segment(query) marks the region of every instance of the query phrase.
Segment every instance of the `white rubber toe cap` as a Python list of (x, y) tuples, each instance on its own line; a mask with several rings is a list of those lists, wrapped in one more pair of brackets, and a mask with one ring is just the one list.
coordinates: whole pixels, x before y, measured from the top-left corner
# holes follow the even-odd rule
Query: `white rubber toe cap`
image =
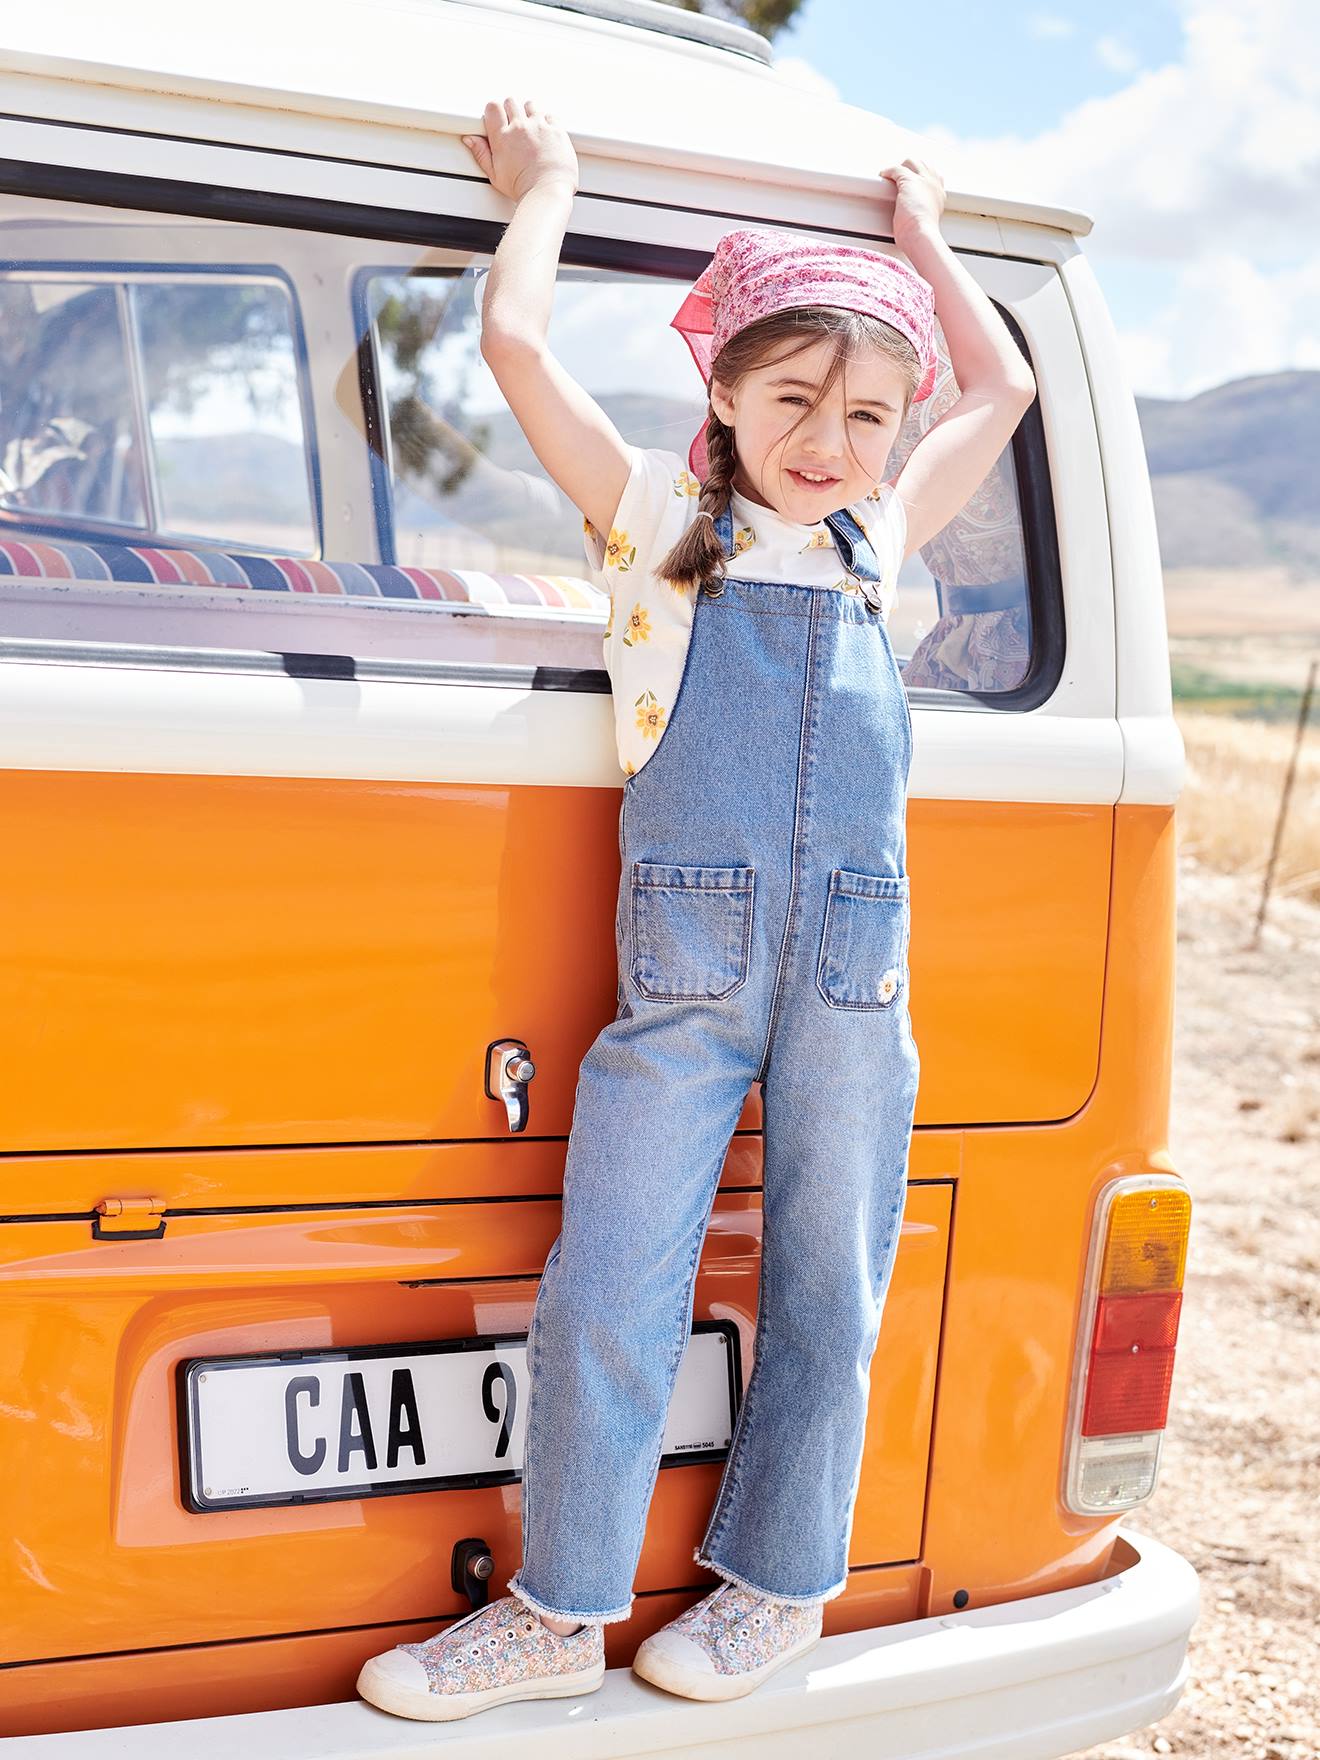
[(370, 1672), (370, 1678), (390, 1686), (424, 1694), (429, 1693), (429, 1679), (423, 1666), (418, 1659), (396, 1648), (368, 1660), (363, 1666), (363, 1674)]
[(674, 1670), (685, 1676), (714, 1676), (717, 1672), (713, 1660), (706, 1650), (694, 1640), (675, 1631), (663, 1629), (645, 1640), (639, 1651), (645, 1651), (645, 1661), (656, 1663), (667, 1672)]

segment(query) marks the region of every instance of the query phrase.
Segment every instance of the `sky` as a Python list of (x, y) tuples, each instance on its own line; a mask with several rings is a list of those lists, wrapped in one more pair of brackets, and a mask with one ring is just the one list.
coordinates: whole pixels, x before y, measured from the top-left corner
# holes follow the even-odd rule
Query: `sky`
[(1183, 398), (1235, 378), (1296, 368), (1320, 369), (1320, 0), (1078, 0), (1042, 5), (1026, 0), (921, 0), (899, 7), (882, 0), (804, 0), (798, 21), (775, 38), (775, 60), (785, 79), (833, 91), (848, 102), (885, 115), (923, 137), (914, 154), (939, 169), (948, 192), (978, 190), (1047, 201), (1089, 213), (1096, 224), (1082, 244), (1113, 312), (1133, 389), (1140, 395)]

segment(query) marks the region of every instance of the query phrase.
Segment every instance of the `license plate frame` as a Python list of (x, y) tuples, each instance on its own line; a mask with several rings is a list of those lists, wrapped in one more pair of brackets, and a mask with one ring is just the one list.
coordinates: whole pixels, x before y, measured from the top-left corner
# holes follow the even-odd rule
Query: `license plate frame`
[[(200, 1514), (507, 1485), (521, 1481), (521, 1454), (516, 1466), (388, 1478), (368, 1475), (353, 1481), (267, 1489), (229, 1482), (235, 1473), (213, 1471), (219, 1443), (211, 1443), (213, 1465), (207, 1468), (208, 1434), (217, 1430), (225, 1403), (231, 1404), (236, 1383), (208, 1382), (208, 1377), (266, 1371), (272, 1388), (285, 1377), (286, 1450), (290, 1464), (302, 1438), (294, 1439), (298, 1420), (312, 1413), (289, 1388), (296, 1381), (309, 1398), (313, 1386), (320, 1406), (322, 1372), (329, 1373), (342, 1414), (352, 1402), (359, 1425), (374, 1440), (370, 1416), (362, 1421), (366, 1366), (408, 1364), (407, 1385), (413, 1390), (411, 1415), (421, 1427), (414, 1371), (428, 1361), (487, 1354), (504, 1387), (505, 1406), (494, 1410), (489, 1367), (482, 1382), (483, 1415), (492, 1426), (499, 1416), (503, 1436), (511, 1382), (515, 1408), (504, 1441), (512, 1449), (515, 1428), (521, 1441), (518, 1406), (525, 1409), (527, 1332), (366, 1346), (195, 1357), (179, 1362), (176, 1377), (181, 1493), (186, 1509)], [(711, 1377), (710, 1387), (700, 1390), (709, 1399), (716, 1383), (727, 1396), (727, 1440), (711, 1443), (709, 1413), (698, 1413), (697, 1435), (662, 1454), (661, 1467), (701, 1464), (726, 1459), (738, 1415), (742, 1388), (740, 1331), (731, 1319), (696, 1321), (678, 1375), (665, 1439), (684, 1418), (698, 1391), (693, 1375)], [(349, 1377), (356, 1374), (357, 1384), (350, 1397)], [(367, 1451), (353, 1441), (353, 1453)], [(329, 1416), (334, 1400), (321, 1410)]]

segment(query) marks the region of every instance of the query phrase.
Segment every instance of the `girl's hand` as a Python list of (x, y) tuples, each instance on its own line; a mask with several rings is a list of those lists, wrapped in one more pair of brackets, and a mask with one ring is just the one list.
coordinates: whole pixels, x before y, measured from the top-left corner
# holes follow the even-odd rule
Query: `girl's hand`
[(539, 184), (556, 181), (566, 184), (571, 193), (577, 189), (579, 172), (576, 154), (568, 133), (549, 116), (536, 110), (532, 102), (507, 98), (501, 103), (493, 101), (486, 105), (483, 115), (485, 135), (466, 135), (461, 138), (497, 192), (516, 203)]
[(897, 187), (893, 228), (895, 243), (906, 251), (906, 240), (919, 236), (939, 232), (939, 221), (945, 206), (945, 189), (942, 176), (924, 161), (910, 157), (900, 164), (888, 167), (879, 174), (892, 180)]

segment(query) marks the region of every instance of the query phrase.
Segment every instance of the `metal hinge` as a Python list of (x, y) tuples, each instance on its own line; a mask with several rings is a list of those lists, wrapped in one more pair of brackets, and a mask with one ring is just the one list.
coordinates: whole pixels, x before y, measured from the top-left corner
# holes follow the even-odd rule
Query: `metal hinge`
[(162, 1238), (165, 1232), (165, 1199), (158, 1197), (114, 1197), (102, 1198), (95, 1206), (92, 1221), (92, 1237), (98, 1240), (133, 1240)]

